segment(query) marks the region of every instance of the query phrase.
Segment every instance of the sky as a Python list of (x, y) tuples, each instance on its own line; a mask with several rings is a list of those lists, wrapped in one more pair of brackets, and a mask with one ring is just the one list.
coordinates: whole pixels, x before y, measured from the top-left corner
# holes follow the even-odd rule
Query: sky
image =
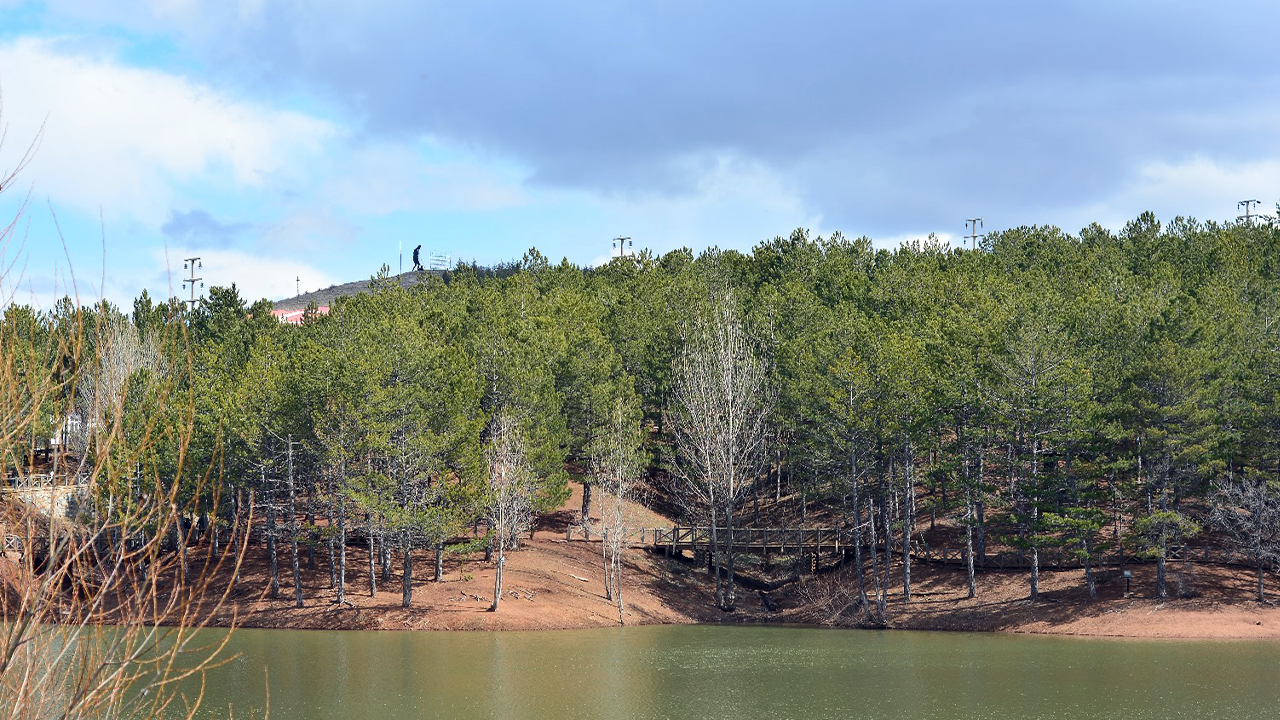
[(0, 300), (48, 306), (61, 295), (128, 305), (145, 288), (155, 297), (183, 295), (183, 258), (199, 256), (205, 285), (237, 285), (246, 299), (274, 299), (374, 275), (383, 264), (409, 269), (411, 250), (485, 264), (517, 259), (529, 248), (582, 266), (605, 262), (618, 235), (659, 254), (683, 247), (743, 249), (796, 229), (869, 237), (881, 248), (928, 236), (959, 244), (968, 218), (982, 217), (984, 230), (1053, 224), (1072, 234), (1093, 222), (1117, 230), (1144, 211), (1223, 222), (1236, 219), (1240, 200), (1259, 199), (1261, 212), (1275, 214), (1280, 190), (1280, 9), (1274, 2), (1047, 2), (1003, 1), (859, 3), (692, 0), (505, 1), (163, 0), (0, 0), (0, 227), (11, 227), (0, 251)]

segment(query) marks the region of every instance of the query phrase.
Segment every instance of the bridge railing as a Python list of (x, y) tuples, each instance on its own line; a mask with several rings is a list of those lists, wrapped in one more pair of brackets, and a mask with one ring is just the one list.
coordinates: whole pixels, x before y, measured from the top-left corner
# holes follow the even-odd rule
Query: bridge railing
[[(839, 552), (852, 549), (853, 533), (851, 529), (831, 528), (758, 528), (746, 527), (733, 529), (733, 545), (739, 551), (788, 553), (793, 552)], [(712, 547), (712, 529), (708, 526), (625, 527), (626, 545), (671, 550), (703, 550)], [(1207, 545), (1191, 546), (1169, 547), (1165, 558), (1171, 562), (1195, 562), (1252, 567), (1253, 563), (1246, 553), (1237, 548)], [(1032, 562), (1030, 550), (1006, 550), (975, 558), (975, 564), (985, 569), (1030, 569)], [(1085, 563), (1073, 548), (1041, 548), (1038, 552), (1038, 565), (1046, 569), (1082, 568)], [(966, 561), (964, 549), (915, 545), (911, 554), (916, 561), (963, 565)], [(1152, 557), (1138, 555), (1126, 549), (1096, 555), (1092, 561), (1095, 568), (1152, 562)], [(582, 526), (570, 525), (565, 539), (601, 539), (601, 528), (592, 528), (589, 535)], [(715, 533), (723, 548), (728, 543), (728, 528), (717, 528)], [(883, 552), (883, 545), (877, 545), (877, 552)]]
[(83, 474), (63, 473), (54, 474), (50, 473), (40, 474), (33, 473), (7, 478), (0, 478), (0, 493), (20, 493), (35, 490), (50, 490), (63, 487), (79, 487), (88, 485), (88, 476)]
[[(838, 551), (851, 545), (851, 532), (838, 528), (766, 528), (742, 527), (731, 530), (734, 547), (786, 552), (792, 550)], [(708, 547), (712, 544), (713, 530), (708, 526), (653, 528), (653, 545), (677, 549)], [(723, 545), (728, 543), (730, 532), (728, 528), (715, 528), (716, 539)]]
[[(1254, 566), (1247, 554), (1236, 548), (1204, 545), (1200, 546), (1179, 546), (1169, 548), (1166, 554), (1167, 562), (1200, 562), (1219, 565)], [(1029, 569), (1033, 561), (1029, 550), (1015, 550), (987, 554), (983, 557), (975, 557), (975, 565), (987, 569)], [(1083, 568), (1085, 563), (1075, 550), (1061, 548), (1041, 548), (1038, 553), (1038, 566), (1047, 569)], [(946, 564), (962, 564), (966, 563), (964, 549), (923, 547), (913, 551), (912, 556), (917, 560)], [(1093, 556), (1092, 563), (1094, 567), (1113, 566), (1124, 564), (1141, 564), (1151, 562), (1155, 559), (1147, 555), (1139, 555), (1127, 550), (1118, 552), (1114, 551)]]
[[(654, 544), (654, 539), (659, 529), (646, 527), (625, 527), (620, 530), (623, 534), (623, 544), (632, 547), (645, 547)], [(566, 533), (566, 540), (572, 540), (577, 539), (591, 541), (603, 539), (606, 532), (612, 534), (613, 529), (600, 526), (594, 526), (587, 528), (575, 523), (567, 526)]]

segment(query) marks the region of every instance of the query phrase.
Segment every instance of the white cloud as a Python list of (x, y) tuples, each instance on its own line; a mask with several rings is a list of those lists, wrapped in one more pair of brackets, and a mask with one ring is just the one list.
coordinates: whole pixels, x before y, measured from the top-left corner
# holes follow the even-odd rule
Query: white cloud
[(1063, 228), (1073, 232), (1093, 221), (1115, 229), (1147, 210), (1154, 212), (1161, 221), (1167, 221), (1178, 215), (1218, 221), (1234, 220), (1238, 214), (1237, 203), (1242, 200), (1257, 199), (1261, 205), (1254, 211), (1274, 215), (1276, 202), (1280, 197), (1280, 161), (1270, 159), (1236, 163), (1223, 162), (1207, 156), (1196, 156), (1180, 162), (1154, 162), (1143, 165), (1117, 194), (1102, 201), (1066, 213), (1077, 224)]
[(56, 205), (69, 205), (94, 214), (101, 207), (110, 215), (123, 214), (152, 225), (160, 225), (179, 196), (181, 183), (208, 181), (222, 187), (261, 188), (267, 180), (305, 172), (301, 160), (320, 154), (326, 141), (340, 132), (331, 124), (297, 112), (283, 111), (236, 100), (208, 86), (174, 74), (126, 66), (112, 59), (67, 53), (74, 41), (24, 38), (0, 45), (0, 80), (3, 84), (5, 120), (10, 144), (27, 142), (45, 128), (38, 153), (22, 178), (34, 184), (37, 196), (50, 196)]
[(187, 297), (189, 291), (183, 290), (182, 281), (186, 275), (183, 266), (183, 258), (200, 255), (202, 266), (197, 270), (196, 277), (204, 277), (205, 291), (211, 285), (228, 286), (234, 283), (245, 300), (250, 303), (262, 298), (277, 299), (294, 296), (298, 287), (303, 292), (312, 291), (349, 280), (338, 280), (308, 264), (295, 259), (258, 255), (236, 250), (208, 250), (194, 251), (170, 247), (167, 257), (164, 251), (156, 251), (153, 256), (161, 276), (167, 276), (168, 295)]
[(321, 189), (319, 195), (323, 202), (363, 213), (382, 215), (400, 211), (485, 211), (521, 206), (528, 202), (519, 173), (502, 168), (500, 163), (456, 160), (437, 161), (429, 157), (435, 149), (425, 142), (414, 145), (392, 145), (383, 143), (352, 149), (350, 156), (341, 158), (342, 167), (333, 173), (334, 178)]
[(684, 246), (698, 252), (707, 247), (734, 248), (746, 251), (759, 242), (777, 235), (786, 236), (799, 227), (808, 228), (816, 234), (826, 234), (822, 215), (810, 208), (794, 185), (765, 164), (727, 152), (686, 158), (682, 163), (697, 180), (697, 191), (679, 196), (608, 197), (601, 204), (607, 215), (619, 224), (611, 236), (599, 238), (600, 247), (618, 234), (632, 235), (636, 249), (649, 248), (660, 254)]

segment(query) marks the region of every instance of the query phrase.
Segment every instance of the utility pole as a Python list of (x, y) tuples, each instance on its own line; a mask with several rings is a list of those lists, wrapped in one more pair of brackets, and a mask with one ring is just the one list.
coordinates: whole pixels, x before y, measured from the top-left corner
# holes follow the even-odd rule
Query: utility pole
[(300, 296), (300, 276), (296, 276), (295, 281), (295, 297)]
[(184, 259), (184, 270), (189, 270), (189, 277), (183, 281), (184, 289), (190, 288), (190, 299), (186, 301), (189, 305), (189, 310), (193, 310), (194, 306), (197, 301), (195, 296), (196, 288), (196, 282), (201, 280), (200, 287), (202, 291), (204, 286), (202, 277), (196, 277), (195, 274), (197, 267), (202, 268), (202, 264), (200, 256)]
[(1245, 214), (1237, 217), (1238, 221), (1242, 220), (1246, 224), (1252, 224), (1253, 215), (1251, 210), (1261, 204), (1258, 200), (1253, 199), (1251, 200), (1242, 200), (1237, 203), (1237, 208), (1243, 208)]
[[(616, 257), (624, 257), (628, 255), (634, 255), (632, 238), (629, 236), (620, 236), (614, 238), (612, 242), (612, 248), (617, 251)], [(614, 255), (611, 252), (611, 257)]]
[(979, 217), (965, 220), (966, 231), (971, 233), (962, 237), (966, 240), (972, 240), (972, 249), (976, 250), (976, 244), (978, 240), (985, 237), (985, 234), (978, 234), (977, 230), (984, 227), (983, 218)]

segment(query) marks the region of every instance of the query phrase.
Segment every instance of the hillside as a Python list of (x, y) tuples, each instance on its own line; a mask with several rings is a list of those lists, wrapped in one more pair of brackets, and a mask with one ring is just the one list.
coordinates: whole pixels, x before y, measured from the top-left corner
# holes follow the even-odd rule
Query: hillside
[[(392, 582), (379, 582), (376, 597), (368, 594), (367, 557), (355, 542), (348, 548), (348, 606), (338, 606), (329, 584), (325, 558), (317, 554), (317, 569), (303, 572), (305, 607), (294, 608), (287, 572), (283, 573), (280, 599), (264, 598), (268, 577), (263, 547), (250, 547), (235, 600), (242, 627), (322, 629), (511, 630), (590, 628), (618, 625), (616, 609), (604, 596), (600, 543), (563, 539), (581, 501), (581, 488), (575, 482), (572, 495), (559, 511), (540, 518), (534, 538), (508, 556), (502, 605), (498, 613), (487, 612), (493, 592), (493, 564), (483, 561), (483, 553), (448, 557), (442, 582), (434, 582), (430, 553), (422, 553), (415, 562), (413, 607), (401, 608), (400, 560), (396, 552)], [(1154, 596), (1154, 562), (1135, 566), (1131, 593), (1112, 573), (1104, 575), (1096, 601), (1087, 599), (1082, 570), (1042, 570), (1040, 600), (1029, 601), (1025, 571), (988, 571), (981, 575), (978, 598), (967, 599), (964, 570), (955, 566), (917, 562), (912, 602), (903, 603), (900, 568), (894, 566), (888, 596), (888, 628), (901, 629), (1163, 638), (1280, 639), (1280, 608), (1251, 600), (1253, 578), (1248, 568), (1194, 564), (1170, 570), (1195, 580), (1190, 597), (1159, 599)], [(713, 576), (688, 558), (668, 558), (635, 547), (627, 552), (623, 588), (627, 624), (693, 624), (805, 623), (841, 627), (858, 627), (855, 582), (848, 571), (830, 566), (792, 582), (769, 583), (773, 611), (766, 608), (747, 557), (737, 610), (728, 614), (715, 609)], [(665, 519), (638, 505), (634, 510), (640, 523), (659, 525)], [(226, 624), (230, 613), (212, 622)]]
[[(275, 301), (273, 306), (277, 310), (304, 310), (312, 301), (318, 306), (328, 306), (339, 297), (355, 295), (369, 290), (371, 281), (367, 279), (335, 285), (322, 289)], [(407, 288), (421, 283), (427, 276), (441, 276), (443, 271), (434, 270), (419, 272), (407, 272), (388, 278), (398, 282), (401, 287)]]

